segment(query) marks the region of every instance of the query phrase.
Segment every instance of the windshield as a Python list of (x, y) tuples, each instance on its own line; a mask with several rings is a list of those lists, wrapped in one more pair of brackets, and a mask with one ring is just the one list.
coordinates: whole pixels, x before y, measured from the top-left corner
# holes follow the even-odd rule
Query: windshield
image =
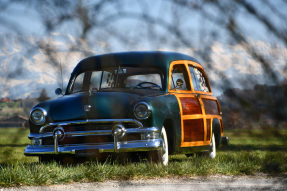
[(102, 91), (112, 90), (120, 88), (131, 89), (145, 89), (162, 90), (163, 88), (164, 75), (160, 70), (156, 68), (132, 67), (122, 67), (118, 68), (114, 67), (115, 68), (106, 68), (101, 70), (89, 71), (81, 73), (75, 79), (71, 89), (70, 88), (70, 93), (84, 92), (89, 90)]

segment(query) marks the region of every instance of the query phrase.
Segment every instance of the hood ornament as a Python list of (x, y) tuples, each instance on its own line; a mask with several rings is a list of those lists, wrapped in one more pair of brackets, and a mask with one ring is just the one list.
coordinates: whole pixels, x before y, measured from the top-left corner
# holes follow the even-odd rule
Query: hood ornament
[(91, 108), (91, 105), (85, 105), (84, 107), (84, 111), (89, 112)]

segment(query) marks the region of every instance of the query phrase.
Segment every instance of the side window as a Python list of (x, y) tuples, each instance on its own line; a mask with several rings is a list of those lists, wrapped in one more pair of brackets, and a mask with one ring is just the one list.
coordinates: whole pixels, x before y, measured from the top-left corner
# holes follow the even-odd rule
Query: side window
[(81, 73), (81, 74), (77, 76), (75, 81), (73, 87), (72, 93), (80, 92), (83, 91), (83, 84), (85, 73)]
[(93, 72), (92, 72), (91, 76), (90, 85), (89, 89), (92, 90), (99, 90), (100, 86), (101, 79), (102, 73), (102, 71), (95, 71)]
[(104, 71), (103, 70), (101, 88), (100, 86), (101, 90), (103, 88), (110, 88), (114, 86), (115, 81), (115, 77), (113, 73), (112, 72)]
[[(176, 66), (175, 64), (172, 70), (171, 79), (171, 89), (186, 90), (191, 90), (189, 81), (188, 74), (186, 70), (185, 65), (181, 64), (177, 64)], [(178, 81), (176, 80), (180, 80), (179, 79), (183, 81), (183, 82), (182, 86), (177, 86), (176, 82)]]
[(91, 76), (89, 88), (91, 90), (97, 90), (101, 89), (110, 88), (114, 86), (114, 77), (115, 77), (113, 73), (108, 71), (93, 71), (91, 74)]
[(194, 90), (195, 91), (197, 91), (210, 92), (209, 88), (207, 84), (207, 82), (202, 72), (198, 69), (192, 66), (189, 66), (190, 73), (191, 77)]

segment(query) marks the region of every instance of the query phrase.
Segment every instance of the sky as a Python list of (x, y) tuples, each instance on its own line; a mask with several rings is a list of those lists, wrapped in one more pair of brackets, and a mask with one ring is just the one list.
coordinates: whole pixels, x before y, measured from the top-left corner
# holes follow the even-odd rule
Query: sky
[[(252, 88), (256, 83), (273, 85), (262, 69), (261, 64), (252, 58), (242, 46), (232, 43), (224, 32), (218, 37), (208, 36), (207, 30), (221, 31), (220, 27), (207, 19), (203, 19), (199, 13), (190, 14), (187, 7), (175, 6), (164, 1), (135, 1), (125, 0), (115, 5), (109, 4), (95, 15), (98, 26), (87, 35), (86, 41), (81, 38), (82, 23), (75, 18), (51, 31), (47, 32), (41, 16), (33, 5), (13, 4), (0, 13), (0, 98), (9, 97), (13, 99), (32, 97), (38, 97), (43, 88), (47, 89), (48, 96), (55, 97), (54, 90), (63, 85), (59, 68), (60, 62), (63, 69), (63, 82), (66, 87), (71, 72), (78, 62), (89, 55), (101, 54), (110, 52), (156, 50), (160, 50), (178, 52), (190, 55), (198, 59), (205, 68), (208, 78), (213, 82), (211, 87), (216, 97), (224, 91), (224, 81), (221, 74), (224, 74), (226, 79), (232, 82), (233, 87), (240, 88)], [(276, 37), (268, 35), (270, 31), (252, 17), (247, 15), (243, 10), (238, 10), (236, 20), (242, 27), (244, 33), (248, 40), (262, 55), (273, 60), (273, 67), (280, 80), (286, 79), (287, 48)], [(145, 14), (162, 21), (162, 25), (147, 24), (132, 17), (113, 18), (110, 22), (108, 16), (117, 13), (118, 11)], [(206, 44), (210, 49), (210, 56), (211, 60), (207, 63), (196, 55), (202, 44)], [(53, 47), (53, 55), (58, 65), (51, 64), (46, 52), (39, 48), (39, 41)], [(192, 46), (188, 47), (179, 42), (176, 36), (171, 32), (173, 26), (182, 30), (183, 38), (190, 40)], [(269, 19), (276, 25), (286, 25), (286, 23), (280, 23), (276, 16), (272, 16), (272, 10), (262, 7), (262, 13), (270, 15)], [(82, 3), (84, 7), (91, 7), (95, 1), (77, 1)], [(280, 5), (281, 1), (277, 1), (279, 13), (284, 14), (284, 4)], [(53, 19), (53, 10), (45, 10)], [(211, 7), (206, 10), (211, 10), (214, 15), (219, 14)], [(259, 7), (258, 1), (248, 1)], [(62, 12), (68, 13), (72, 11), (67, 9)]]

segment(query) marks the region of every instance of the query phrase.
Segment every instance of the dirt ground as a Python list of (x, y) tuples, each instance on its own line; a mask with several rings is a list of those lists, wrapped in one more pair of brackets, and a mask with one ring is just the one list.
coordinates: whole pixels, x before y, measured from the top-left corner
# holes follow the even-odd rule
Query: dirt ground
[(81, 183), (63, 184), (47, 186), (41, 186), (4, 188), (0, 189), (0, 191), (18, 191), (22, 190), (37, 191), (60, 191), (64, 190), (75, 191), (83, 190), (111, 191), (118, 191), (122, 190), (129, 191), (156, 190), (173, 191), (180, 190), (178, 191), (195, 190), (269, 190), (287, 190), (287, 176), (282, 177), (278, 177), (262, 175), (258, 175), (256, 176), (216, 176), (200, 177), (178, 178), (167, 178), (147, 179), (120, 181), (115, 180), (111, 181), (88, 183)]

